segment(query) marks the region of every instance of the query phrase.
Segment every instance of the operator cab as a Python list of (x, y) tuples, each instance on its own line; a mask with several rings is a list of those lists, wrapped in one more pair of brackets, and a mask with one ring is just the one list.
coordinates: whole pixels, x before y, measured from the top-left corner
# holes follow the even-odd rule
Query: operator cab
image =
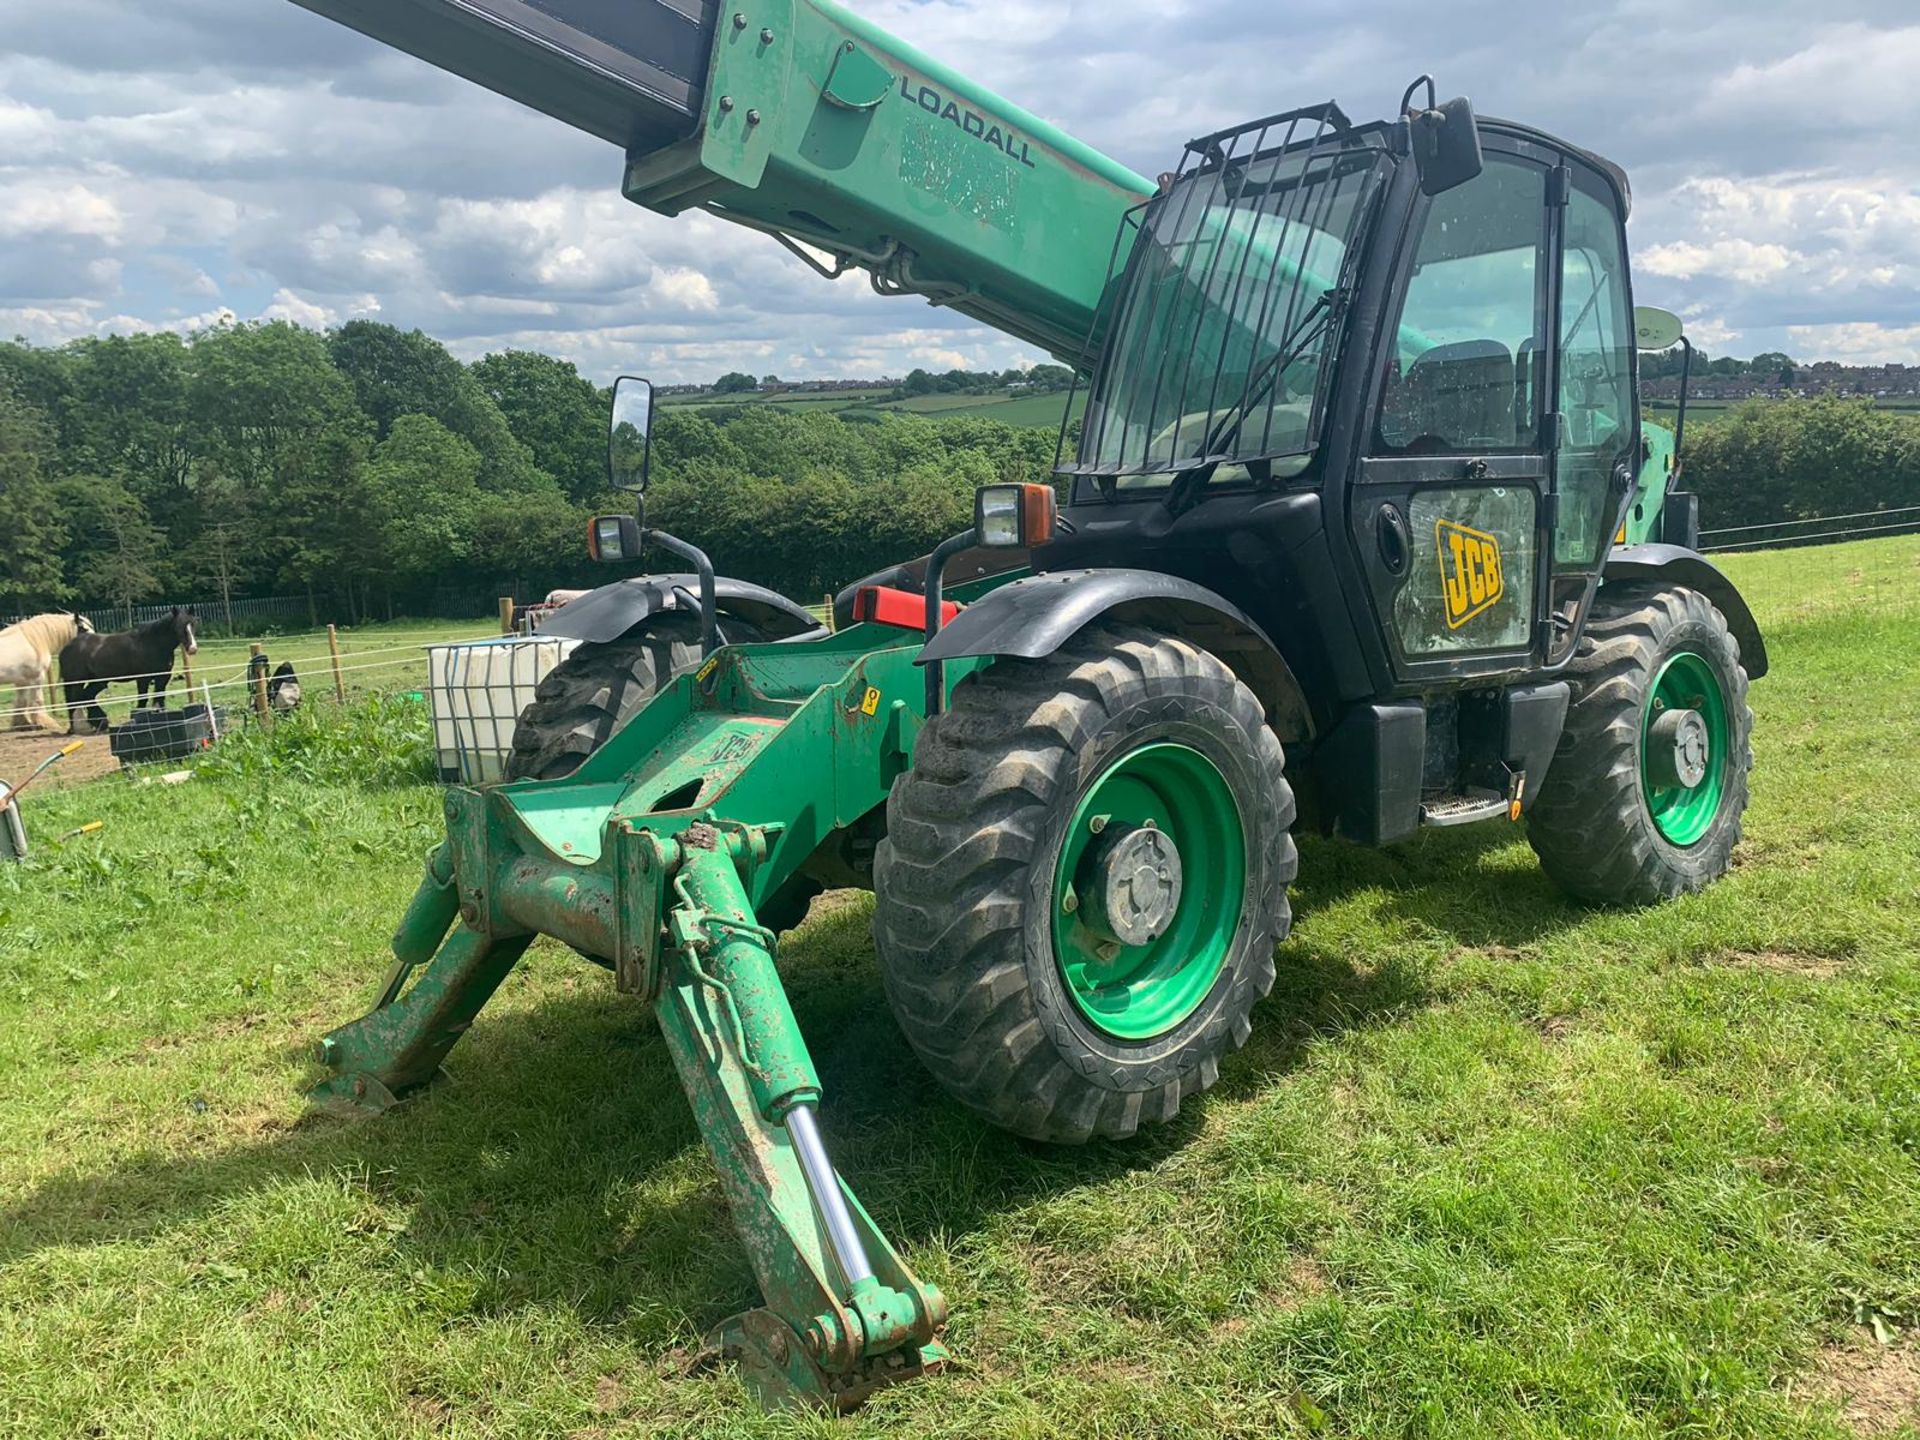
[(1274, 116), (1190, 142), (1182, 164), (1129, 219), (1103, 313), (1078, 452), (1057, 467), (1072, 483), (1068, 533), (1035, 555), (1042, 568), (1127, 564), (1170, 571), (1218, 589), (1264, 627), (1332, 716), (1343, 701), (1445, 690), (1551, 670), (1570, 656), (1644, 459), (1635, 385), (1634, 318), (1624, 236), (1630, 189), (1618, 167), (1532, 128), (1477, 117), (1464, 99), (1438, 106), (1429, 100), (1397, 120), (1356, 127), (1334, 103)]

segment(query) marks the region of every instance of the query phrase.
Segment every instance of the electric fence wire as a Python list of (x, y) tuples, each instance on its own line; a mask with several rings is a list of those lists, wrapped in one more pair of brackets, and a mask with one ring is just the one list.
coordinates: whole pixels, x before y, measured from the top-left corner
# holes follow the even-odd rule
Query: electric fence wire
[[(189, 691), (192, 697), (198, 697), (202, 690), (219, 691), (252, 687), (256, 683), (250, 675), (228, 680), (206, 681), (197, 674)], [(384, 660), (365, 664), (341, 665), (339, 673), (344, 675), (373, 670), (398, 670), (415, 662), (411, 660)], [(107, 703), (110, 697), (102, 695), (93, 700), (80, 702), (50, 701), (37, 708), (48, 713), (70, 713), (75, 709), (84, 709), (95, 703)], [(311, 674), (322, 680), (333, 673), (330, 667), (315, 669)], [(129, 683), (140, 677), (116, 677), (114, 683)], [(327, 661), (330, 657), (322, 655), (315, 664)], [(302, 682), (303, 686), (315, 682), (311, 678)], [(426, 663), (423, 654), (418, 663)]]
[[(1700, 532), (1702, 554), (1743, 552), (1831, 542), (1920, 530), (1920, 505), (1873, 511), (1709, 529)], [(1868, 525), (1852, 525), (1847, 522), (1865, 520), (1880, 522)], [(1762, 533), (1793, 530), (1792, 534)], [(1720, 539), (1729, 536), (1746, 537), (1738, 539)]]

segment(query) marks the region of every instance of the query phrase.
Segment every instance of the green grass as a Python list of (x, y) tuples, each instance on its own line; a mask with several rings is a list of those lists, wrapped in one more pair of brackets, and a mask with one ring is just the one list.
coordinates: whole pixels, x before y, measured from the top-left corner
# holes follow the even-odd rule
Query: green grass
[[(1750, 401), (1737, 401), (1690, 398), (1688, 406), (1688, 425), (1696, 423), (1714, 424), (1723, 421), (1734, 411)], [(1907, 413), (1920, 411), (1920, 397), (1879, 397), (1874, 401), (1876, 409)], [(1651, 400), (1644, 403), (1643, 408), (1646, 414), (1671, 426), (1677, 411), (1677, 405), (1667, 400)]]
[[(1126, 1144), (1045, 1150), (985, 1129), (941, 1097), (890, 1024), (873, 966), (865, 896), (830, 896), (785, 947), (784, 968), (828, 1091), (823, 1123), (875, 1218), (952, 1300), (952, 1372), (881, 1396), (849, 1421), (756, 1415), (730, 1373), (687, 1374), (684, 1351), (755, 1292), (671, 1066), (644, 1010), (556, 945), (537, 946), (452, 1057), (458, 1084), (373, 1122), (309, 1118), (299, 1102), (314, 1036), (363, 1008), (386, 965), (384, 944), (440, 824), (436, 792), (406, 779), (419, 740), (368, 777), (366, 735), (418, 733), (407, 711), (290, 728), (281, 746), (237, 748), (179, 788), (101, 782), (28, 798), (37, 838), (101, 817), (105, 831), (0, 872), (0, 1430), (26, 1435), (1605, 1436), (1846, 1435), (1819, 1378), (1838, 1356), (1877, 1355), (1863, 1322), (1920, 1322), (1920, 788), (1912, 741), (1920, 684), (1920, 608), (1846, 590), (1811, 608), (1779, 556), (1735, 560), (1770, 629), (1774, 673), (1758, 684), (1755, 797), (1734, 874), (1705, 894), (1640, 914), (1584, 911), (1559, 897), (1511, 829), (1468, 829), (1377, 852), (1308, 840), (1277, 986), (1215, 1091), (1170, 1127)], [(1824, 554), (1866, 572), (1877, 560), (1855, 546)]]
[[(1011, 425), (1058, 428), (1069, 397), (1064, 392), (984, 397), (966, 395), (922, 397), (927, 400), (951, 402), (940, 406), (937, 413), (943, 418), (965, 416), (992, 419)], [(1077, 416), (1085, 410), (1085, 391), (1078, 391), (1073, 394), (1073, 413)], [(893, 408), (910, 408), (916, 402), (906, 401)]]
[[(893, 400), (879, 398), (887, 393), (868, 390), (842, 390), (800, 394), (667, 396), (662, 403), (697, 408), (713, 405), (757, 404), (815, 412), (850, 410), (917, 414), (933, 418), (973, 417), (992, 418), (1011, 425), (1057, 428), (1068, 399), (1066, 393), (1024, 394), (998, 393), (985, 395), (936, 394)], [(1079, 391), (1072, 402), (1075, 416), (1084, 410), (1085, 394)]]

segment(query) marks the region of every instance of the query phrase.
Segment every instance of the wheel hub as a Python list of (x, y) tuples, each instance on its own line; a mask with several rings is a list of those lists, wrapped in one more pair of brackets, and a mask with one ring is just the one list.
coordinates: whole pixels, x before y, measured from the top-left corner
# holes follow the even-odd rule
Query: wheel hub
[(1183, 879), (1180, 852), (1170, 836), (1151, 823), (1109, 833), (1087, 859), (1088, 882), (1085, 888), (1083, 923), (1103, 940), (1131, 947), (1146, 946), (1166, 932), (1179, 906)]
[(1669, 709), (1654, 719), (1649, 729), (1647, 755), (1652, 781), (1657, 787), (1695, 789), (1707, 776), (1711, 754), (1710, 732), (1707, 722), (1697, 709)]
[(1657, 832), (1668, 844), (1683, 847), (1696, 845), (1711, 832), (1724, 802), (1737, 734), (1726, 685), (1714, 663), (1698, 651), (1682, 650), (1669, 656), (1653, 677), (1650, 699), (1642, 719), (1640, 764), (1643, 796)]
[(1205, 1001), (1231, 956), (1245, 902), (1247, 863), (1240, 801), (1219, 767), (1193, 746), (1156, 741), (1125, 752), (1083, 791), (1060, 838), (1054, 878), (1051, 930), (1055, 956), (1072, 1001), (1091, 1026), (1119, 1040), (1150, 1040), (1173, 1031)]

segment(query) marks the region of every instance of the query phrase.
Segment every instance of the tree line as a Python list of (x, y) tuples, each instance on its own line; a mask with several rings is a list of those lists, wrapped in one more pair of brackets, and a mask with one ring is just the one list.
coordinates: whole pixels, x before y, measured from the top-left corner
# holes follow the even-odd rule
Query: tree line
[[(1070, 389), (1074, 383), (1074, 372), (1066, 366), (1040, 362), (1024, 369), (1012, 368), (1000, 371), (970, 371), (958, 368), (938, 373), (915, 367), (898, 383), (883, 382), (872, 388), (873, 398), (894, 400), (939, 394), (968, 394), (985, 395), (1016, 388), (1035, 393), (1056, 393)], [(707, 389), (710, 394), (747, 396), (756, 392), (776, 392), (786, 387), (777, 375), (770, 374), (757, 378), (749, 372), (729, 371), (719, 376)]]
[[(464, 365), (431, 336), (359, 319), (323, 333), (284, 322), (220, 326), (189, 337), (158, 333), (83, 339), (56, 348), (0, 343), (0, 511), (10, 522), (0, 542), (0, 613), (72, 605), (124, 607), (155, 599), (305, 594), (321, 618), (362, 619), (472, 607), (487, 595), (604, 581), (583, 555), (586, 515), (631, 502), (605, 493), (606, 394), (564, 360), (511, 350)], [(807, 596), (926, 548), (964, 523), (974, 486), (984, 479), (1045, 477), (1053, 457), (1053, 435), (982, 420), (936, 422), (902, 415), (855, 427), (830, 417), (747, 407), (717, 419), (663, 407), (655, 424), (653, 520), (709, 547), (729, 572)]]
[[(631, 503), (605, 492), (606, 394), (565, 361), (513, 350), (464, 365), (431, 336), (358, 320), (324, 333), (282, 322), (221, 326), (187, 338), (165, 333), (85, 339), (55, 348), (0, 343), (0, 613), (171, 600), (306, 594), (317, 618), (357, 621), (400, 613), (478, 613), (493, 595), (599, 583), (609, 577), (584, 557), (586, 515)], [(706, 547), (724, 571), (809, 599), (890, 562), (921, 554), (966, 524), (978, 484), (1048, 478), (1055, 434), (978, 417), (935, 419), (882, 412), (859, 423), (761, 405), (661, 408), (654, 429), (651, 520)], [(1859, 399), (1821, 397), (1754, 403), (1688, 429), (1685, 485), (1700, 495), (1704, 524), (1719, 527), (1920, 504), (1920, 421)]]
[[(1690, 371), (1692, 378), (1738, 378), (1752, 376), (1790, 386), (1795, 382), (1798, 364), (1784, 352), (1762, 352), (1749, 359), (1712, 355), (1696, 348)], [(1663, 352), (1643, 353), (1639, 356), (1639, 373), (1642, 380), (1678, 378), (1687, 370), (1684, 349), (1677, 347)]]

